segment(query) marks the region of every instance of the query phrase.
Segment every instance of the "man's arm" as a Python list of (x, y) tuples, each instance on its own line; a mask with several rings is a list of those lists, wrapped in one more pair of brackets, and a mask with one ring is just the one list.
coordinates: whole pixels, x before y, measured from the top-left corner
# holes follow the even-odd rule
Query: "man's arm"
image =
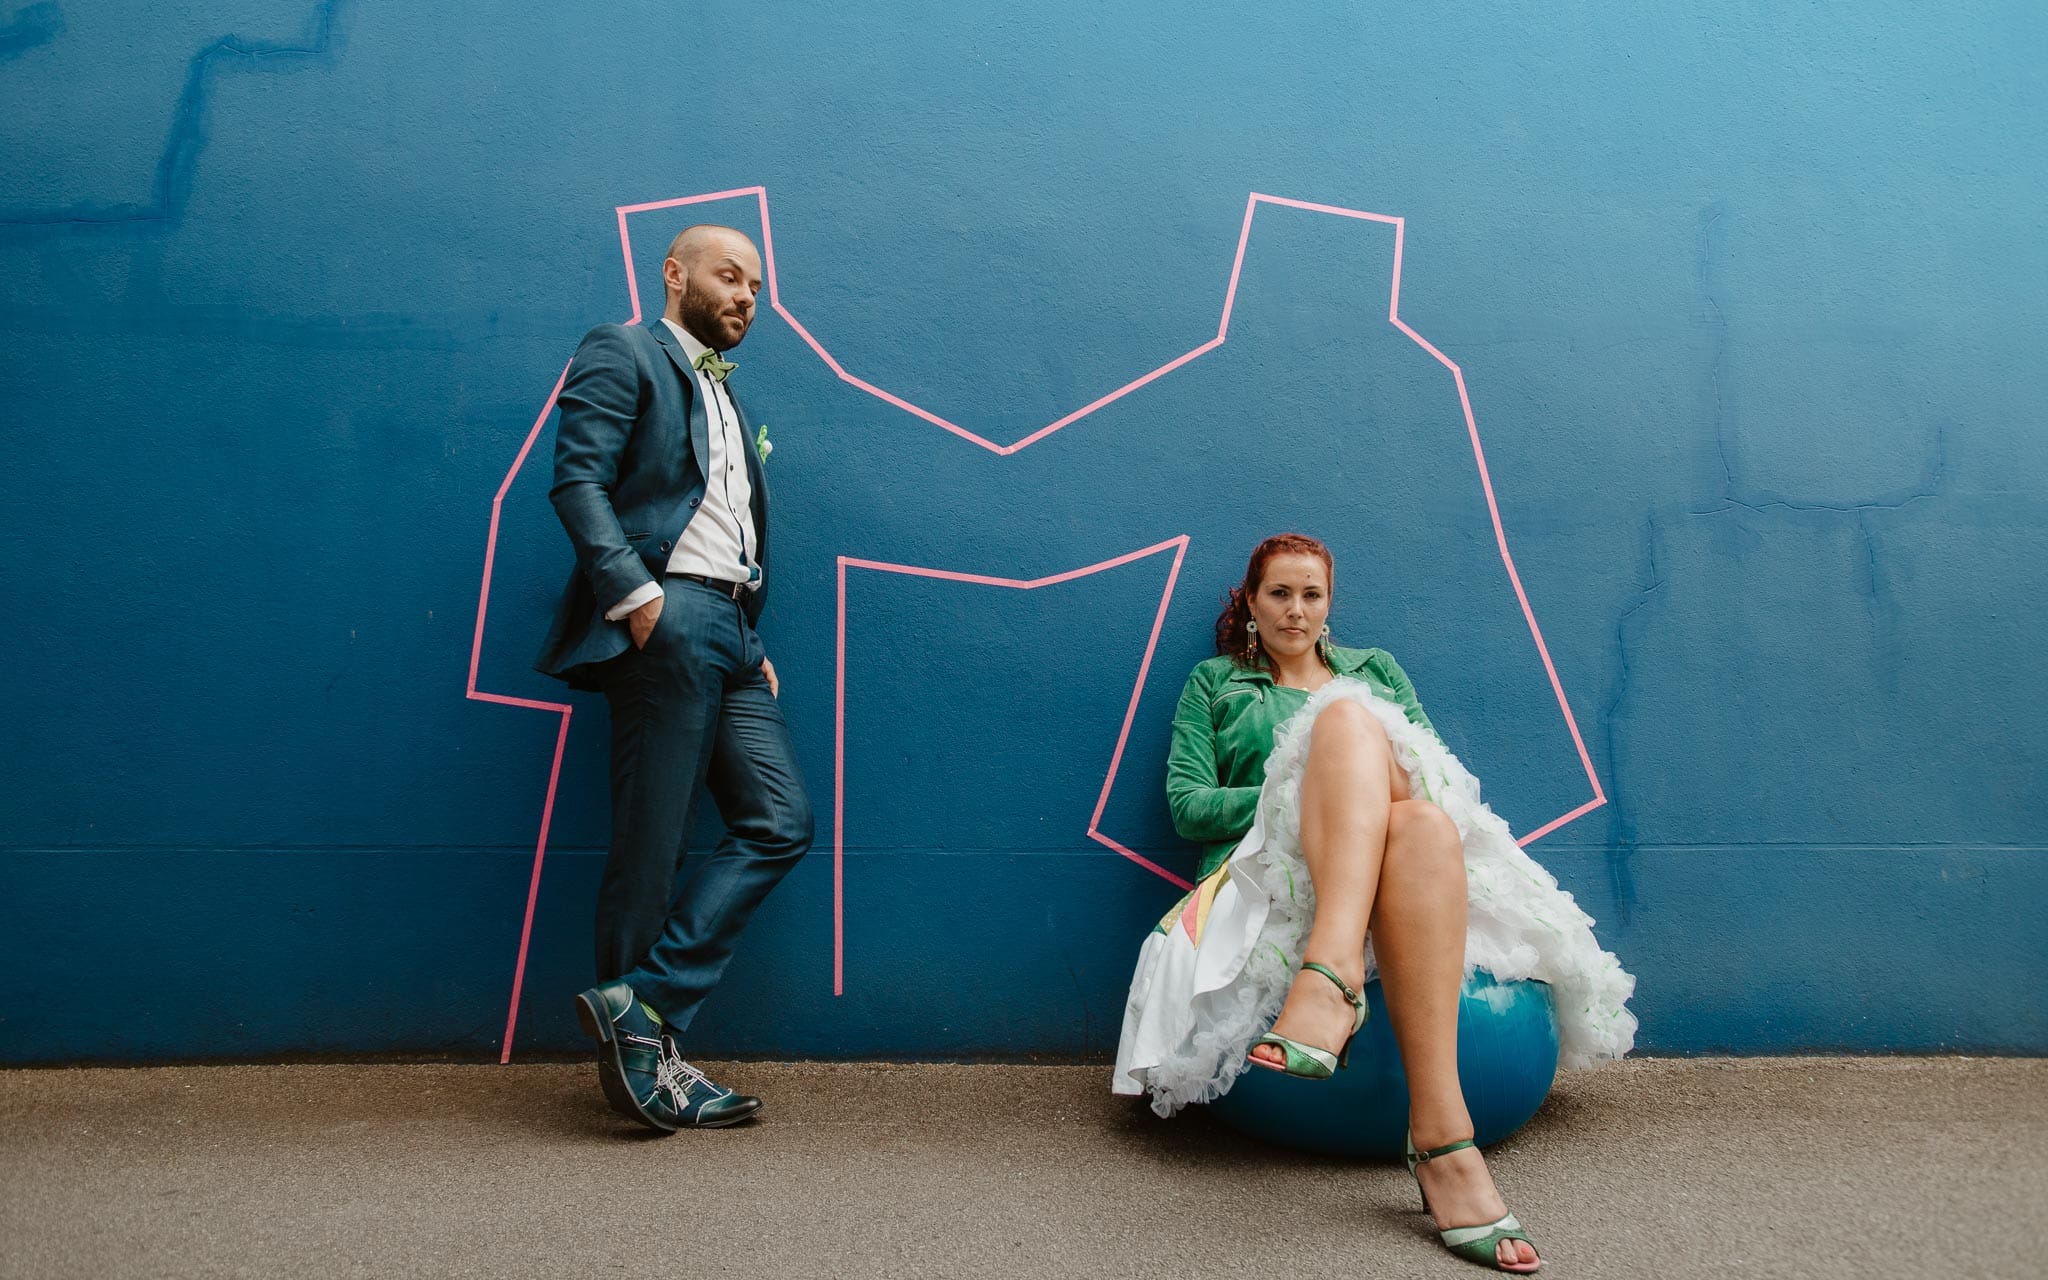
[[(597, 600), (606, 605), (606, 618), (616, 621), (653, 603), (645, 622), (650, 631), (663, 592), (638, 554), (629, 544), (610, 500), (620, 462), (640, 409), (638, 365), (625, 326), (610, 324), (594, 328), (579, 345), (560, 394), (554, 478), (549, 497), (575, 549), (579, 570), (584, 573)], [(645, 642), (638, 616), (633, 624), (636, 644)]]

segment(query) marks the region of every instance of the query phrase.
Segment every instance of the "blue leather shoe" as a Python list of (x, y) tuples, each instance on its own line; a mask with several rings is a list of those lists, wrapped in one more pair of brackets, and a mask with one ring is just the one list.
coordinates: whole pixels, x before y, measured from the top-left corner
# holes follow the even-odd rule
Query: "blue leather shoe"
[(584, 991), (574, 999), (581, 1028), (597, 1043), (600, 1084), (614, 1112), (662, 1132), (673, 1132), (678, 1126), (679, 1116), (675, 1093), (664, 1080), (664, 1039), (661, 1021), (642, 1005), (630, 987), (622, 981), (612, 981)]
[(764, 1104), (758, 1097), (741, 1094), (712, 1082), (698, 1069), (683, 1059), (674, 1035), (666, 1033), (662, 1036), (663, 1052), (661, 1080), (667, 1102), (673, 1108), (677, 1127), (718, 1128), (740, 1123), (758, 1113)]

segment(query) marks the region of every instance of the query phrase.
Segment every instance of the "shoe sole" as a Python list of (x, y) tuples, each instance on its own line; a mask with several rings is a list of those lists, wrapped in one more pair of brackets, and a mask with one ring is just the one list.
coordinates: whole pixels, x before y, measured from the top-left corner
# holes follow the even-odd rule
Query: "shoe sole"
[(623, 1064), (613, 1025), (591, 998), (591, 992), (586, 991), (575, 998), (578, 1020), (583, 1030), (597, 1045), (601, 1087), (612, 1109), (619, 1114), (663, 1133), (675, 1133), (675, 1127), (660, 1120), (644, 1109), (625, 1082)]
[(758, 1106), (742, 1114), (712, 1122), (689, 1124), (682, 1127), (697, 1129), (713, 1129), (733, 1126), (755, 1118), (761, 1113), (763, 1107)]

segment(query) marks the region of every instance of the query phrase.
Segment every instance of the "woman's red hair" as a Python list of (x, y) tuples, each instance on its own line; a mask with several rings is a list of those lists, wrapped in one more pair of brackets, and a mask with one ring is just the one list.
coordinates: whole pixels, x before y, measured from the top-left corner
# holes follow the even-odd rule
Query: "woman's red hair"
[(1263, 540), (1252, 552), (1243, 583), (1230, 589), (1215, 625), (1217, 654), (1231, 657), (1241, 668), (1271, 670), (1271, 663), (1262, 646), (1255, 655), (1248, 655), (1248, 624), (1251, 619), (1249, 599), (1261, 586), (1268, 563), (1276, 556), (1293, 554), (1314, 556), (1323, 563), (1332, 592), (1334, 588), (1334, 563), (1329, 549), (1317, 539), (1299, 533), (1283, 533)]

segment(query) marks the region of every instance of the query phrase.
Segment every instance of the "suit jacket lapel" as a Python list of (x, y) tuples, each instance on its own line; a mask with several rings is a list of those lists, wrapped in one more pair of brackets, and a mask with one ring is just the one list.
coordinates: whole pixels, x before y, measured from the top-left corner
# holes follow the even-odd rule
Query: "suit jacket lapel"
[(710, 456), (708, 422), (705, 408), (699, 395), (697, 377), (673, 332), (661, 318), (657, 317), (646, 325), (668, 354), (682, 376), (689, 403), (689, 429), (695, 458), (701, 473), (707, 473)]

